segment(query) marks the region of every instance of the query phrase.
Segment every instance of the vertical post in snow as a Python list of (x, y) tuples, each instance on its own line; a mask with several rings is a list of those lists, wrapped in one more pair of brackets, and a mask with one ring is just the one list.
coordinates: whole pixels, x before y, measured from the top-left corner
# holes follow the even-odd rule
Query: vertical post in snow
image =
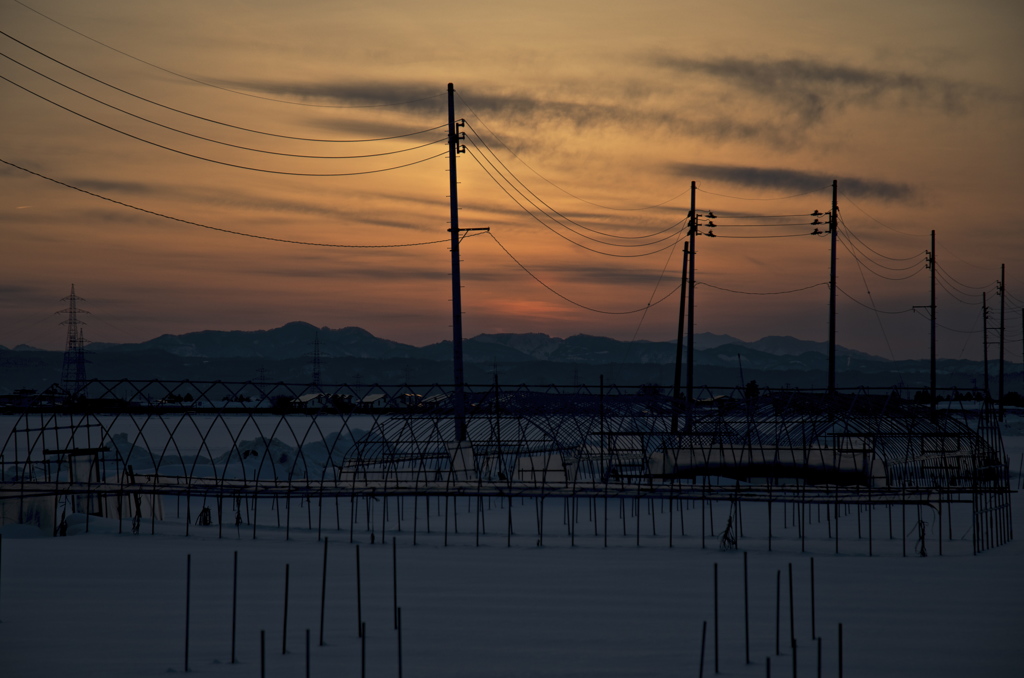
[(817, 639), (817, 678), (821, 678), (822, 674), (822, 640), (819, 636)]
[(791, 640), (791, 644), (795, 643), (796, 638), (795, 634), (794, 609), (793, 573), (792, 563), (788, 563), (788, 578), (789, 600), (789, 615)]
[(713, 573), (714, 609), (714, 650), (715, 674), (719, 673), (719, 622), (718, 613), (719, 609), (718, 600), (718, 564), (714, 562), (713, 569)]
[(260, 674), (261, 678), (265, 678), (265, 630), (260, 630)]
[(810, 583), (811, 593), (810, 597), (811, 605), (811, 620), (812, 640), (816, 638), (816, 625), (815, 602), (815, 581), (814, 558), (811, 556), (810, 563)]
[(362, 621), (361, 608), (361, 575), (360, 558), (359, 545), (356, 545), (356, 549), (355, 553), (356, 557), (356, 576), (357, 594), (356, 598), (357, 606), (357, 630), (359, 637), (362, 637), (364, 625)]
[(402, 662), (402, 634), (401, 613), (401, 609), (399, 606), (396, 610), (396, 618), (397, 622), (396, 626), (397, 630), (397, 645), (398, 667), (398, 678), (402, 678), (403, 671)]
[(392, 538), (393, 574), (393, 602), (394, 624), (394, 628), (397, 630), (399, 626), (397, 598), (397, 552), (396, 539)]
[(744, 551), (743, 569), (744, 579), (744, 613), (745, 635), (745, 661), (748, 665), (750, 662), (749, 623), (749, 598), (748, 575), (748, 553)]
[(305, 678), (310, 678), (310, 629), (307, 628), (305, 631)]
[(237, 589), (238, 567), (238, 552), (235, 550), (233, 558), (233, 576), (232, 599), (232, 616), (231, 639), (231, 664), (236, 663), (236, 640), (237, 618)]
[(186, 597), (185, 620), (185, 634), (184, 657), (184, 670), (187, 674), (189, 670), (189, 642), (190, 620), (190, 598), (191, 576), (191, 555), (187, 554), (186, 581)]
[(324, 645), (324, 629), (325, 607), (327, 572), (328, 546), (328, 537), (324, 536), (324, 543), (323, 565), (322, 576), (321, 598), (320, 615), (319, 642), (320, 647)]
[(286, 564), (285, 569), (284, 605), (283, 612), (282, 645), (282, 654), (286, 654), (287, 650), (287, 627), (288, 609), (289, 587), (289, 564)]
[(776, 625), (775, 644), (776, 656), (780, 656), (780, 619), (781, 597), (781, 570), (777, 570), (776, 593)]
[(842, 678), (843, 674), (843, 642), (842, 623), (838, 623), (838, 678)]
[(702, 635), (700, 657), (699, 672), (698, 676), (701, 678), (703, 677), (703, 672), (705, 652), (707, 623), (705, 619), (702, 625)]
[(365, 622), (361, 622), (360, 625), (361, 651), (361, 673), (360, 671), (361, 678), (365, 678), (366, 672), (366, 635)]

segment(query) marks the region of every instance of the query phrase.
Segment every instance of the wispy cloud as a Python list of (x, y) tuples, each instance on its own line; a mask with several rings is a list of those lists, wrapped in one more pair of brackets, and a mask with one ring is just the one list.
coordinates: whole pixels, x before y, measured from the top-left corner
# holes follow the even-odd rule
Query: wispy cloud
[(1003, 99), (1001, 94), (989, 88), (939, 77), (894, 70), (884, 70), (845, 65), (823, 63), (806, 59), (757, 60), (732, 57), (705, 59), (661, 55), (654, 58), (656, 65), (687, 76), (703, 76), (724, 83), (744, 92), (765, 98), (797, 117), (803, 124), (814, 124), (822, 121), (828, 114), (853, 105), (874, 105), (884, 101), (895, 107), (922, 106), (940, 110), (947, 114), (962, 114), (974, 103)]
[(670, 170), (681, 176), (697, 180), (718, 181), (748, 188), (759, 188), (798, 193), (820, 190), (830, 186), (833, 179), (837, 180), (840, 191), (852, 197), (877, 199), (886, 201), (912, 199), (915, 194), (914, 188), (907, 184), (829, 175), (782, 168), (765, 168), (757, 167), (677, 163), (670, 166)]

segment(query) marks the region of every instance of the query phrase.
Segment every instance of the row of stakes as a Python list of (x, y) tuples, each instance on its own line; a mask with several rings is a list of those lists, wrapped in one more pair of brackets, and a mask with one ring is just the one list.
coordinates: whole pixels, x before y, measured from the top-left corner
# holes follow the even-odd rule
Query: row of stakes
[[(401, 609), (398, 605), (397, 580), (397, 542), (392, 539), (394, 629), (397, 633), (397, 678), (402, 678), (402, 634)], [(795, 618), (793, 564), (788, 563), (788, 603), (792, 677), (798, 677), (798, 643), (795, 630)], [(362, 618), (361, 583), (361, 564), (359, 546), (356, 544), (357, 624), (360, 641), (360, 677), (365, 678), (366, 664), (366, 625)], [(713, 565), (713, 633), (714, 673), (720, 673), (719, 637), (719, 587), (718, 562)], [(817, 657), (817, 678), (822, 677), (822, 638), (816, 632), (815, 577), (814, 558), (810, 557), (810, 604), (812, 641), (816, 641)], [(748, 554), (744, 551), (743, 558), (744, 618), (745, 638), (745, 662), (750, 665), (750, 640)], [(238, 552), (234, 551), (232, 605), (231, 664), (237, 663), (236, 646)], [(184, 669), (189, 672), (189, 638), (191, 579), (191, 554), (187, 555)], [(775, 656), (781, 656), (782, 570), (776, 572)], [(324, 543), (320, 615), (319, 644), (323, 645), (327, 574), (328, 540), (325, 536)], [(285, 578), (282, 641), (282, 654), (287, 654), (287, 633), (289, 588), (289, 565), (285, 564)], [(700, 658), (698, 677), (703, 678), (706, 650), (707, 620), (702, 623)], [(837, 645), (838, 677), (843, 677), (843, 627), (841, 622), (838, 626)], [(266, 631), (260, 630), (260, 677), (265, 678)], [(310, 629), (305, 630), (305, 676), (310, 677)], [(766, 676), (771, 677), (772, 659), (770, 655), (765, 660)]]
[[(359, 676), (366, 678), (367, 664), (367, 624), (362, 619), (362, 587), (358, 544), (355, 548), (355, 602), (358, 633), (360, 641), (359, 658)], [(391, 540), (392, 588), (394, 599), (394, 628), (397, 633), (398, 678), (402, 676), (401, 655), (401, 609), (398, 605), (398, 554), (396, 541)], [(751, 639), (750, 588), (748, 574), (748, 554), (743, 551), (743, 629), (746, 664), (751, 664)], [(237, 664), (236, 640), (239, 581), (239, 551), (234, 553), (231, 581), (231, 664)], [(792, 651), (793, 678), (797, 678), (797, 642), (794, 599), (793, 562), (788, 564), (788, 596), (790, 600), (790, 647)], [(185, 560), (185, 624), (184, 669), (188, 673), (188, 647), (191, 598), (191, 553)], [(775, 572), (775, 656), (781, 656), (782, 569)], [(811, 625), (811, 639), (817, 643), (817, 677), (821, 678), (821, 636), (817, 635), (815, 624), (814, 578), (814, 557), (810, 561)], [(324, 617), (327, 599), (327, 572), (328, 538), (324, 537), (324, 568), (321, 583), (321, 617), (319, 621), (319, 644), (324, 645)], [(716, 561), (713, 572), (714, 586), (714, 635), (715, 673), (719, 673), (718, 565)], [(281, 652), (288, 654), (288, 615), (289, 565), (285, 564), (285, 604)], [(708, 622), (704, 621), (700, 631), (700, 661), (697, 676), (703, 678), (708, 634)], [(260, 678), (266, 677), (266, 631), (260, 630)], [(837, 657), (839, 678), (843, 678), (843, 625), (839, 624), (838, 632)], [(309, 629), (305, 631), (305, 676), (309, 678)], [(771, 678), (771, 655), (765, 657), (765, 676)], [(3, 553), (3, 536), (0, 534), (0, 554)]]
[[(360, 677), (365, 678), (366, 672), (366, 625), (362, 617), (361, 584), (361, 566), (359, 545), (356, 545), (357, 625), (360, 641)], [(392, 539), (394, 628), (397, 633), (397, 644), (398, 678), (402, 678), (402, 633), (401, 610), (397, 603), (397, 543)], [(186, 567), (186, 600), (185, 621), (184, 672), (190, 672), (189, 660), (191, 589), (191, 554), (187, 554)], [(237, 611), (238, 554), (235, 550), (233, 557), (231, 644), (231, 664), (237, 663), (236, 648)], [(324, 537), (324, 542), (320, 613), (319, 645), (324, 646), (324, 625), (326, 597), (328, 553), (328, 538)], [(285, 573), (282, 643), (282, 654), (287, 654), (288, 626), (289, 574), (290, 564), (285, 564)], [(266, 678), (266, 631), (260, 630), (260, 678)], [(310, 653), (311, 647), (310, 629), (305, 629), (305, 677), (309, 678), (311, 669)]]
[[(788, 574), (789, 622), (792, 677), (798, 678), (798, 643), (795, 630), (795, 617), (793, 571), (793, 564), (788, 563)], [(816, 634), (815, 581), (814, 558), (810, 557), (810, 591), (811, 639), (816, 642), (817, 655), (816, 670), (817, 678), (822, 677), (822, 637)], [(719, 589), (718, 562), (713, 565), (713, 634), (714, 672), (718, 675), (720, 668), (719, 643), (719, 608), (718, 593)], [(751, 665), (750, 652), (750, 630), (748, 564), (748, 553), (743, 552), (744, 625), (745, 633), (745, 663)], [(776, 585), (775, 629), (775, 657), (781, 657), (782, 570), (777, 570)], [(707, 621), (703, 620), (702, 627), (698, 677), (703, 678), (706, 651), (707, 631)], [(837, 633), (837, 653), (838, 677), (843, 678), (843, 625), (839, 622)], [(772, 658), (769, 654), (765, 659), (766, 674), (767, 678), (772, 678)]]

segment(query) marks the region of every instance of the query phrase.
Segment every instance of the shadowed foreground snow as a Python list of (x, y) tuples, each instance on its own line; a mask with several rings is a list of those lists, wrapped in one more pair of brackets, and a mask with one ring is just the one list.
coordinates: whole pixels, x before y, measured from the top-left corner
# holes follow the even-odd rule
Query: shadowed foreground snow
[[(702, 551), (699, 534), (676, 538), (671, 550), (666, 538), (614, 538), (606, 550), (593, 538), (574, 548), (553, 529), (538, 549), (534, 537), (518, 536), (507, 549), (503, 532), (489, 535), (478, 549), (465, 531), (444, 548), (437, 526), (413, 548), (408, 530), (372, 545), (359, 531), (368, 676), (398, 676), (392, 593), (392, 537), (398, 537), (398, 604), (402, 608), (403, 674), (408, 677), (551, 676), (697, 676), (702, 622), (708, 622), (704, 676), (714, 676), (713, 570), (719, 564), (719, 675), (764, 676), (767, 656), (771, 656), (773, 676), (792, 675), (792, 652), (789, 648), (788, 565), (793, 567), (799, 676), (816, 676), (816, 643), (811, 640), (810, 558), (814, 556), (817, 634), (823, 638), (823, 676), (837, 676), (837, 627), (843, 623), (844, 676), (1019, 676), (1024, 662), (1020, 640), (1024, 625), (1024, 544), (1019, 540), (976, 557), (961, 545), (940, 558), (933, 543), (929, 557), (868, 556), (862, 548), (837, 557), (829, 540), (808, 540), (806, 555), (794, 533), (778, 535), (769, 554), (763, 540), (740, 541), (749, 553), (751, 665), (744, 664), (743, 552), (718, 550), (715, 538)], [(22, 526), (4, 526), (0, 567), (0, 676), (147, 677), (184, 672), (186, 556), (191, 553), (190, 672), (217, 677), (259, 676), (259, 630), (266, 630), (267, 677), (305, 675), (304, 630), (312, 629), (311, 676), (358, 676), (361, 656), (356, 614), (355, 549), (346, 532), (329, 531), (324, 647), (318, 646), (323, 546), (314, 532), (292, 528), (289, 542), (283, 530), (260, 527), (259, 538), (227, 528), (218, 540), (216, 527), (195, 528), (187, 538), (180, 519), (157, 524), (157, 536), (118, 534), (117, 521), (92, 519), (89, 533), (54, 539)], [(232, 552), (239, 557), (237, 664), (231, 665)], [(781, 656), (775, 656), (776, 576), (781, 570)], [(290, 566), (287, 654), (282, 654), (285, 564)], [(1023, 438), (1006, 438), (1016, 488)], [(762, 507), (744, 507), (744, 521), (757, 520)], [(487, 524), (503, 526), (504, 513), (493, 508)], [(1020, 497), (1013, 497), (1015, 522), (1023, 526)], [(553, 527), (562, 525), (558, 509), (549, 511)]]

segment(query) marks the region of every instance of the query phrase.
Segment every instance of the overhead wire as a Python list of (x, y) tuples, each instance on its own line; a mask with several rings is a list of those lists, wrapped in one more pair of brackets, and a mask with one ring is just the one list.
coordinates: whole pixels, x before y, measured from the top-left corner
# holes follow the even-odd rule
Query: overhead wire
[(468, 153), (493, 182), (512, 199), (514, 203), (528, 215), (552, 233), (581, 249), (605, 256), (620, 258), (635, 258), (653, 255), (673, 247), (673, 243), (670, 243), (650, 252), (634, 254), (620, 254), (605, 252), (575, 241), (552, 227), (528, 208), (521, 204), (505, 186), (493, 176), (477, 155), (470, 149)]
[[(919, 253), (909, 257), (893, 257), (879, 252), (871, 247), (852, 229), (848, 226), (841, 213), (837, 216), (843, 227), (839, 232), (841, 234), (845, 233), (855, 239), (866, 249), (875, 255), (891, 261), (910, 261), (916, 259), (922, 255)], [(878, 265), (883, 265), (879, 263)]]
[(706, 194), (733, 199), (755, 201), (768, 201), (781, 200), (805, 196), (820, 192), (831, 186), (830, 184), (825, 186), (802, 193), (784, 196), (765, 198), (759, 198), (735, 196), (708, 191), (700, 187), (699, 182), (696, 187), (696, 190)]
[[(475, 136), (471, 137), (467, 135), (467, 140), (476, 147), (476, 138), (480, 142), (493, 159), (498, 162), (505, 171), (511, 177), (552, 214), (580, 228), (604, 237), (617, 238), (627, 240), (633, 240), (654, 238), (674, 229), (680, 222), (675, 223), (659, 231), (647, 234), (627, 236), (603, 232), (580, 223), (568, 217), (552, 207), (540, 197), (513, 172), (507, 166), (472, 126), (469, 122), (466, 123)], [(610, 243), (596, 239), (581, 233), (576, 234), (600, 243), (617, 247), (642, 246), (655, 243), (646, 243), (633, 245)], [(500, 174), (512, 186), (511, 181), (495, 167), (495, 171)], [(673, 236), (670, 234), (656, 242), (661, 242)], [(484, 156), (490, 165), (494, 167), (488, 158)], [(529, 201), (539, 210), (535, 203)]]
[(269, 132), (233, 124), (202, 116), (155, 101), (109, 83), (76, 68), (41, 51), (1, 30), (0, 34), (19, 44), (37, 54), (65, 68), (97, 83), (133, 98), (169, 111), (199, 120), (228, 128), (264, 136), (289, 140), (323, 143), (365, 143), (392, 140), (414, 136), (434, 131), (446, 126), (446, 123), (424, 130), (382, 137), (357, 139), (338, 139), (301, 137)]
[(145, 60), (121, 50), (90, 36), (63, 23), (18, 0), (12, 0), (18, 4), (45, 19), (65, 29), (116, 53), (163, 72), (188, 81), (215, 89), (256, 99), (291, 105), (319, 108), (338, 109), (355, 109), (376, 108), (407, 105), (445, 96), (443, 92), (402, 102), (356, 105), (318, 104), (281, 99), (241, 91), (219, 85), (200, 79), (188, 76)]
[(71, 184), (45, 175), (4, 159), (0, 157), (0, 162), (18, 170), (72, 190), (136, 211), (169, 220), (221, 233), (255, 239), (297, 245), (332, 248), (359, 249), (379, 249), (411, 247), (445, 243), (450, 243), (448, 239), (410, 243), (388, 244), (344, 244), (304, 241), (247, 233), (209, 225), (173, 216), (127, 203)]
[(682, 192), (662, 202), (651, 205), (641, 207), (625, 208), (609, 206), (590, 201), (574, 194), (547, 178), (525, 161), (517, 154), (488, 126), (486, 122), (461, 95), (457, 90), (456, 95), (471, 113), (484, 127), (498, 143), (502, 145), (510, 154), (542, 180), (566, 195), (581, 202), (603, 209), (614, 211), (641, 211), (653, 209), (666, 205), (685, 195), (687, 191)]
[(441, 142), (445, 139), (434, 140), (415, 146), (396, 150), (366, 154), (343, 156), (330, 156), (288, 153), (250, 147), (214, 139), (179, 129), (150, 119), (114, 105), (92, 96), (57, 80), (26, 65), (4, 53), (0, 51), (0, 56), (5, 58), (57, 85), (99, 104), (136, 119), (179, 134), (203, 141), (231, 148), (270, 155), (308, 159), (340, 160), (345, 159), (360, 159), (393, 155), (420, 149)]
[(645, 311), (651, 307), (656, 306), (670, 297), (682, 287), (681, 283), (671, 291), (654, 302), (638, 308), (624, 311), (611, 311), (589, 306), (576, 301), (558, 291), (548, 284), (535, 274), (510, 252), (497, 238), (492, 231), (485, 231), (516, 265), (543, 287), (556, 296), (573, 305), (582, 309), (601, 314), (612, 315), (628, 315)]
[(828, 286), (829, 282), (822, 282), (803, 287), (790, 290), (766, 292), (757, 292), (738, 290), (721, 287), (707, 282), (696, 282), (696, 284), (706, 286), (721, 291), (730, 293), (757, 296), (768, 296), (783, 295), (801, 292), (823, 286)]
[[(365, 175), (397, 170), (419, 164), (446, 155), (447, 150), (432, 156), (395, 166), (354, 172), (315, 173), (286, 171), (260, 168), (217, 160), (178, 149), (143, 138), (92, 118), (52, 100), (0, 74), (1, 79), (65, 111), (109, 130), (143, 143), (187, 157), (223, 166), (250, 171), (282, 175), (312, 177), (335, 177)], [(428, 145), (441, 142), (435, 141)]]

